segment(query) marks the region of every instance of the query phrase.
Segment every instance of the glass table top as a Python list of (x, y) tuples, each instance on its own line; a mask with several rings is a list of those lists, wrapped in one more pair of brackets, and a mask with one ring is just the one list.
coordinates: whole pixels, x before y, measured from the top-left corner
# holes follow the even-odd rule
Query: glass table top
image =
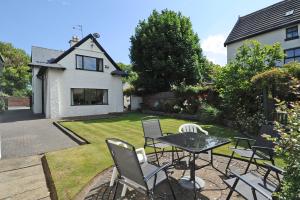
[(199, 153), (216, 148), (223, 145), (230, 143), (229, 139), (219, 137), (211, 136), (199, 133), (195, 133), (187, 132), (189, 133), (184, 133), (172, 134), (158, 138), (156, 140), (161, 142), (166, 143), (171, 145), (182, 149), (192, 153)]

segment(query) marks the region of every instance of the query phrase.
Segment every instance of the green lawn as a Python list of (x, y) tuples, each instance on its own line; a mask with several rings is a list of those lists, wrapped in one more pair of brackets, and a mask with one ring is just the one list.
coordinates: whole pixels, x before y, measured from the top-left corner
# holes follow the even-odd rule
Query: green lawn
[[(138, 148), (143, 146), (144, 142), (142, 129), (140, 119), (146, 115), (136, 113), (133, 113), (111, 119), (104, 119), (84, 121), (68, 122), (62, 122), (61, 124), (75, 132), (82, 137), (89, 141), (91, 144), (49, 153), (46, 155), (51, 172), (57, 191), (59, 199), (71, 199), (97, 174), (112, 165), (112, 161), (111, 159), (105, 143), (105, 139), (111, 137), (119, 138), (133, 144)], [(231, 129), (215, 125), (203, 124), (199, 123), (204, 129), (208, 131), (210, 135), (232, 138), (238, 134)], [(180, 125), (189, 121), (169, 118), (164, 117), (160, 117), (163, 132), (177, 132)], [(214, 152), (231, 155), (231, 151), (228, 149), (228, 145), (217, 148)]]

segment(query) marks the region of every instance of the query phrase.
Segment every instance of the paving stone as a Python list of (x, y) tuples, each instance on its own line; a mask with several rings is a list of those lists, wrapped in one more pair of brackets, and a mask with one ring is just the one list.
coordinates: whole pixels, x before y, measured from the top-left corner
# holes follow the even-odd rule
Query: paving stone
[(9, 110), (3, 113), (0, 113), (0, 131), (2, 151), (1, 159), (14, 158), (42, 154), (46, 152), (77, 146), (78, 144), (75, 142), (53, 125), (53, 121), (49, 119), (44, 119), (39, 115), (35, 115), (29, 110), (21, 110)]
[(33, 156), (31, 157), (20, 158), (16, 159), (0, 160), (0, 199), (19, 200), (27, 200), (50, 199), (50, 193), (47, 186), (43, 168), (41, 160), (41, 156)]

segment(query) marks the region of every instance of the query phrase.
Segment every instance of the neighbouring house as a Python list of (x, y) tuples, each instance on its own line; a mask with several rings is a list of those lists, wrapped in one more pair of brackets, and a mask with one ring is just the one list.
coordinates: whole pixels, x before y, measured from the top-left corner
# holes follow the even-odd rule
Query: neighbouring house
[(285, 0), (280, 2), (242, 17), (239, 17), (235, 25), (229, 35), (224, 44), (225, 48), (227, 45), (227, 62), (235, 58), (236, 50), (242, 45), (245, 40), (257, 40), (263, 44), (271, 45), (277, 42), (281, 44), (285, 52), (286, 56), (284, 60), (277, 65), (281, 66), (283, 63), (287, 63), (291, 61), (300, 61), (300, 41), (299, 37), (300, 19), (300, 0)]
[(126, 75), (108, 54), (93, 35), (90, 34), (80, 40), (74, 36), (69, 42), (71, 47), (65, 51), (56, 50), (33, 46), (31, 54), (31, 62), (29, 65), (32, 69), (32, 109), (34, 113), (44, 113), (46, 118), (59, 118), (77, 116), (96, 115), (117, 112), (123, 112), (123, 94), (121, 77)]

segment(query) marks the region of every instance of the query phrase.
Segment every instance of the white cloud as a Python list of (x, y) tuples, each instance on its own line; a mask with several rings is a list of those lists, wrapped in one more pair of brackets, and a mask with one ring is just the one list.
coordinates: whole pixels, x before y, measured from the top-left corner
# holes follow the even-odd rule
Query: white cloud
[(205, 56), (211, 61), (217, 64), (224, 65), (226, 64), (226, 49), (224, 46), (225, 38), (226, 40), (225, 35), (221, 34), (216, 34), (218, 35), (212, 35), (208, 37), (203, 40), (201, 45)]

